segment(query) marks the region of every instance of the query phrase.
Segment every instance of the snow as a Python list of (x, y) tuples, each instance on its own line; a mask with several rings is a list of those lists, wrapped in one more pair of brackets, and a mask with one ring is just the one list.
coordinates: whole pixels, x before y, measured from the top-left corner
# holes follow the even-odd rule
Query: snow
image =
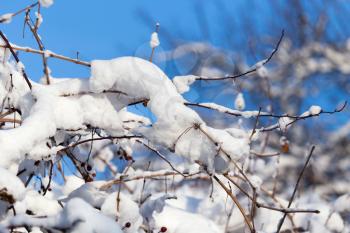
[(100, 191), (100, 187), (105, 183), (101, 181), (95, 181), (93, 182), (85, 183), (77, 189), (71, 192), (67, 198), (62, 200), (64, 201), (68, 201), (74, 198), (78, 197), (82, 199), (94, 207), (101, 208), (101, 207), (108, 195), (109, 194), (104, 191)]
[(313, 115), (319, 115), (321, 113), (322, 109), (321, 107), (316, 105), (312, 105), (309, 109), (310, 114)]
[(66, 176), (66, 179), (65, 184), (62, 190), (62, 191), (64, 195), (68, 195), (73, 191), (77, 189), (84, 184), (84, 183), (83, 179), (80, 178), (73, 175), (69, 176)]
[(5, 13), (7, 14), (0, 15), (0, 22), (3, 23), (7, 24), (11, 23), (12, 19), (13, 13)]
[(42, 6), (47, 8), (51, 6), (54, 2), (54, 0), (39, 0), (39, 1)]
[(44, 56), (45, 58), (49, 58), (52, 54), (52, 51), (48, 50), (45, 50), (44, 52)]
[[(0, 167), (0, 193), (4, 192), (10, 195), (14, 198), (15, 202), (17, 200), (21, 200), (24, 198), (25, 190), (24, 186), (20, 179), (14, 174), (13, 174), (6, 169)], [(1, 197), (0, 200), (4, 200)]]
[(166, 200), (171, 198), (171, 196), (169, 195), (163, 195), (159, 197), (156, 196), (156, 197), (153, 196), (146, 201), (141, 207), (140, 210), (141, 215), (148, 221), (151, 226), (151, 227), (155, 227), (156, 222), (155, 224), (154, 214), (163, 212), (163, 210), (166, 204)]
[(40, 27), (43, 21), (43, 17), (42, 16), (39, 12), (35, 12), (35, 15), (37, 19), (37, 25), (36, 25), (38, 29)]
[[(132, 233), (137, 232), (141, 225), (143, 221), (142, 217), (139, 212), (139, 208), (137, 203), (131, 200), (129, 196), (122, 193), (114, 192), (109, 195), (101, 207), (101, 212), (106, 215), (111, 217), (117, 221), (120, 226), (126, 226), (126, 224), (130, 223), (130, 227), (126, 227), (122, 230), (127, 233)], [(119, 205), (117, 202), (117, 198), (119, 198)]]
[(265, 59), (263, 60), (262, 60), (256, 63), (254, 66), (256, 69), (261, 69), (264, 65), (266, 63), (266, 59)]
[[(58, 203), (58, 202), (48, 197), (40, 195), (36, 190), (31, 190), (27, 192), (25, 197), (22, 203), (20, 204), (24, 205), (25, 209), (25, 210), (29, 210), (34, 214), (38, 215), (39, 216), (53, 216), (59, 213), (62, 208), (61, 207)], [(18, 212), (19, 207), (17, 205), (16, 208)]]
[(242, 111), (240, 110), (244, 110), (245, 106), (245, 102), (244, 98), (243, 93), (239, 92), (241, 93), (238, 93), (234, 102), (234, 105), (236, 109)]
[(176, 88), (180, 94), (182, 94), (188, 91), (189, 91), (190, 87), (189, 86), (195, 82), (198, 77), (193, 75), (188, 75), (186, 76), (176, 76), (173, 78), (173, 82), (176, 87)]
[(346, 212), (344, 211), (350, 212), (350, 194), (344, 194), (337, 198), (334, 203), (334, 210), (338, 212)]
[[(166, 231), (169, 233), (189, 233), (187, 232), (196, 233), (223, 233), (223, 230), (219, 227), (213, 222), (211, 220), (196, 214), (192, 214), (183, 210), (169, 206), (165, 206), (164, 210), (160, 214), (156, 214), (155, 218), (158, 231), (162, 226), (166, 226), (168, 230)], [(173, 216), (170, 219), (169, 216)], [(176, 219), (176, 221), (173, 220)]]
[[(200, 103), (201, 106), (211, 109), (215, 110), (222, 113), (228, 113), (232, 115), (241, 116), (245, 118), (247, 118), (256, 117), (259, 113), (259, 111), (241, 111), (232, 109), (215, 103)], [(266, 112), (260, 112), (260, 114), (269, 114)]]
[(254, 175), (250, 177), (250, 180), (253, 186), (258, 190), (259, 190), (263, 182), (261, 178), (259, 176), (255, 175)]
[[(63, 81), (56, 84), (52, 84), (48, 88), (44, 85), (35, 84), (31, 93), (32, 97), (19, 104), (25, 105), (27, 109), (21, 107), (24, 119), (21, 127), (8, 131), (0, 131), (0, 144), (3, 149), (2, 153), (7, 153), (8, 156), (0, 158), (0, 164), (6, 166), (13, 161), (19, 160), (24, 153), (30, 153), (33, 158), (37, 158), (48, 152), (44, 142), (47, 138), (56, 134), (58, 128), (73, 130), (83, 128), (87, 124), (107, 129), (112, 133), (119, 134), (123, 132), (121, 121), (115, 108), (112, 104), (107, 96), (101, 96), (85, 95), (69, 98), (62, 96), (68, 93), (76, 92), (87, 88), (87, 84), (85, 80), (74, 79), (69, 81)], [(58, 148), (53, 148), (50, 154), (55, 154)], [(37, 147), (44, 147), (45, 149), (35, 148)], [(12, 138), (17, 138), (15, 143)], [(69, 116), (66, 112), (70, 112)], [(16, 143), (16, 147), (12, 144)], [(33, 135), (32, 131), (36, 132)], [(29, 134), (31, 135), (28, 139)]]
[(268, 69), (264, 66), (261, 66), (261, 67), (257, 69), (257, 73), (260, 77), (265, 78), (267, 78), (269, 74), (269, 73)]
[[(110, 60), (95, 60), (91, 62), (91, 71), (90, 88), (93, 92), (98, 93), (107, 90), (116, 90), (127, 93), (132, 96), (150, 98), (151, 94), (155, 94), (160, 86), (165, 86), (165, 91), (174, 92), (175, 90), (166, 76), (157, 66), (143, 59), (135, 57), (121, 57)], [(134, 85), (136, 85), (136, 89)]]
[(28, 217), (28, 215), (18, 215), (13, 217), (9, 223), (9, 225), (21, 225), (40, 226), (46, 228), (70, 229), (70, 232), (75, 233), (83, 232), (88, 233), (110, 233), (112, 228), (114, 233), (123, 233), (119, 225), (112, 219), (103, 215), (97, 210), (93, 208), (87, 203), (81, 199), (75, 198), (68, 202), (62, 211), (58, 215), (46, 218), (42, 218)]
[(280, 119), (279, 117), (278, 123), (280, 128), (282, 132), (286, 132), (287, 130), (290, 126), (290, 125), (293, 121), (293, 119), (288, 117), (281, 117)]
[(160, 42), (158, 37), (158, 33), (156, 32), (154, 32), (151, 34), (150, 47), (153, 49), (159, 46), (160, 44)]
[(326, 225), (326, 227), (332, 231), (339, 232), (341, 232), (344, 228), (344, 222), (341, 216), (337, 213), (332, 213), (334, 214), (331, 214)]
[(288, 145), (289, 142), (287, 138), (285, 137), (287, 136), (282, 136), (281, 138), (280, 136), (279, 143), (281, 146), (282, 146), (286, 144), (287, 143)]
[[(16, 128), (0, 131), (0, 140), (1, 152), (8, 156), (0, 156), (0, 164), (6, 168), (12, 167), (14, 163), (20, 163), (26, 170), (20, 177), (24, 182), (31, 172), (44, 177), (45, 171), (44, 161), (33, 167), (34, 161), (51, 158), (56, 160), (58, 151), (74, 143), (66, 144), (67, 138), (75, 137), (77, 133), (81, 134), (79, 140), (86, 140), (92, 138), (88, 125), (99, 128), (96, 138), (106, 135), (120, 135), (131, 134), (142, 135), (145, 143), (155, 145), (156, 149), (168, 150), (187, 159), (190, 169), (180, 168), (192, 172), (205, 171), (218, 174), (234, 171), (232, 160), (244, 168), (250, 152), (250, 131), (243, 128), (234, 127), (218, 128), (210, 126), (193, 110), (185, 105), (186, 101), (180, 94), (189, 90), (189, 86), (195, 81), (197, 76), (185, 76), (175, 77), (172, 82), (161, 69), (148, 61), (133, 57), (122, 57), (110, 60), (96, 60), (91, 63), (91, 79), (58, 79), (51, 77), (51, 85), (44, 85), (33, 82), (33, 89), (30, 93), (20, 71), (24, 67), (20, 64), (15, 66), (6, 62), (0, 65), (0, 74), (3, 82), (8, 83), (8, 73), (13, 70), (13, 79), (16, 89), (10, 93), (12, 104), (22, 111), (22, 125)], [(208, 201), (197, 202), (197, 208), (192, 200), (187, 204), (180, 200), (189, 200), (187, 194), (177, 193), (179, 199), (171, 199), (174, 195), (159, 193), (154, 193), (140, 205), (134, 200), (139, 200), (139, 196), (116, 190), (112, 187), (105, 189), (105, 181), (95, 181), (84, 183), (83, 179), (73, 176), (66, 176), (64, 185), (43, 196), (32, 190), (27, 190), (25, 197), (19, 197), (15, 205), (19, 215), (10, 220), (12, 224), (27, 223), (34, 226), (49, 227), (70, 227), (75, 221), (85, 219), (75, 223), (72, 232), (108, 232), (108, 224), (123, 232), (137, 232), (146, 224), (156, 232), (165, 226), (168, 232), (180, 233), (185, 232), (223, 232), (223, 220), (217, 217), (225, 213), (225, 197), (216, 193), (214, 197), (221, 200), (222, 204), (214, 204)], [(91, 152), (91, 161), (87, 161), (89, 155), (82, 146), (74, 149), (75, 159), (101, 171), (114, 159), (114, 149), (122, 150), (128, 155), (133, 155), (135, 143), (131, 140), (117, 140), (112, 143), (108, 141), (96, 141)], [(148, 176), (169, 174), (169, 170), (159, 170), (155, 172), (147, 172), (140, 169), (134, 170), (130, 168), (127, 174), (118, 173), (119, 168), (113, 167), (115, 173), (113, 178), (129, 180), (126, 185), (140, 191), (140, 182)], [(203, 103), (202, 105), (217, 111), (247, 118), (257, 116), (258, 111), (242, 111), (245, 107), (243, 93), (238, 93), (235, 102), (236, 111), (214, 103)], [(146, 106), (154, 116), (155, 120), (129, 112), (127, 105), (136, 101), (146, 101)], [(249, 175), (250, 181), (259, 192), (264, 179), (257, 174)], [(328, 227), (337, 230), (336, 225), (341, 223), (342, 219), (336, 214), (330, 220)], [(244, 225), (237, 209), (233, 209), (235, 220), (230, 220), (230, 224)], [(36, 215), (47, 216), (45, 221), (22, 215), (28, 210)], [(280, 129), (285, 130), (290, 119), (286, 117), (279, 119)], [(266, 163), (255, 165), (255, 170), (264, 170)], [(0, 85), (6, 93), (9, 89), (9, 85)], [(45, 50), (45, 56), (50, 57), (51, 51)], [(56, 200), (60, 200), (64, 205), (63, 210)], [(55, 140), (55, 144), (48, 140), (52, 136)], [(196, 193), (192, 198), (205, 195)], [(193, 223), (201, 227), (193, 229)], [(266, 219), (262, 218), (260, 222), (264, 224)], [(42, 182), (47, 185), (47, 178)], [(76, 207), (85, 210), (74, 210)], [(179, 221), (171, 221), (174, 217)], [(193, 211), (186, 211), (190, 207)], [(102, 220), (105, 224), (99, 224)]]
[[(247, 154), (249, 150), (248, 142), (244, 139), (236, 139), (230, 135), (225, 131), (207, 127), (197, 113), (184, 105), (185, 101), (169, 78), (155, 65), (143, 59), (132, 57), (123, 57), (107, 61), (97, 60), (92, 62), (91, 67), (92, 76), (90, 80), (90, 88), (93, 92), (98, 93), (107, 90), (121, 91), (127, 93), (133, 100), (138, 99), (145, 99), (149, 100), (147, 106), (158, 119), (152, 126), (152, 128), (144, 127), (140, 128), (135, 132), (140, 133), (153, 142), (164, 146), (172, 150), (175, 150), (177, 154), (188, 157), (193, 161), (200, 161), (208, 166), (209, 171), (215, 167), (212, 159), (217, 153), (214, 144), (207, 135), (199, 130), (195, 129), (195, 125), (201, 125), (204, 131), (223, 144), (223, 148), (227, 148), (232, 157), (237, 159)], [(229, 144), (238, 144), (240, 146), (233, 149)], [(225, 157), (221, 153), (220, 156)]]

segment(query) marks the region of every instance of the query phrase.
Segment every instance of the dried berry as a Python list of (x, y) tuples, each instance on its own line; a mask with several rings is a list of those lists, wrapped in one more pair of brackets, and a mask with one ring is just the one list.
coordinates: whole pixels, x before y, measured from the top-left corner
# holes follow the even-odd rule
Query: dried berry
[(131, 224), (132, 223), (128, 222), (124, 224), (126, 225), (125, 226), (126, 228), (130, 228)]

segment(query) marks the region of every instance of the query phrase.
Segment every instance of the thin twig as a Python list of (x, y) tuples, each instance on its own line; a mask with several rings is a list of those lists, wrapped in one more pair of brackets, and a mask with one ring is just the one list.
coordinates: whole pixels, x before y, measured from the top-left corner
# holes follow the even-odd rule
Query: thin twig
[(253, 68), (246, 71), (242, 73), (236, 75), (223, 77), (216, 78), (204, 77), (200, 77), (196, 78), (196, 80), (213, 81), (223, 80), (232, 79), (236, 79), (241, 77), (252, 73), (256, 71), (261, 67), (268, 63), (272, 58), (276, 52), (277, 52), (280, 45), (284, 36), (284, 30), (282, 30), (281, 35), (274, 49), (271, 53), (268, 58), (263, 61), (260, 66), (254, 66)]
[[(332, 114), (334, 113), (343, 111), (347, 104), (347, 101), (345, 101), (340, 108), (336, 109), (332, 111), (327, 111), (321, 110), (320, 114), (314, 115), (310, 114), (305, 116), (301, 115), (278, 114), (276, 114), (268, 112), (260, 112), (255, 110), (253, 111), (244, 111), (234, 110), (220, 105), (216, 105), (205, 103), (197, 103), (185, 102), (184, 105), (189, 106), (198, 107), (207, 109), (234, 116), (241, 116), (245, 117), (249, 116), (253, 117), (258, 115), (259, 113), (259, 117), (261, 117), (284, 118), (282, 117), (290, 118), (294, 120), (300, 120), (313, 117), (318, 116), (322, 114)], [(291, 124), (294, 123), (293, 121)]]
[(152, 151), (163, 160), (167, 163), (168, 163), (171, 168), (175, 171), (179, 173), (181, 175), (185, 177), (186, 175), (175, 168), (168, 159), (157, 150), (148, 145), (140, 140), (136, 139), (138, 140), (135, 141), (141, 144), (147, 148)]
[(258, 157), (264, 158), (277, 156), (281, 154), (279, 152), (271, 153), (264, 153), (264, 154), (256, 152), (257, 151), (251, 150), (250, 149), (250, 153)]
[[(152, 62), (155, 50), (155, 47), (152, 47), (152, 49), (149, 61)], [(159, 29), (159, 23), (156, 23), (155, 33), (158, 33)]]
[(232, 193), (220, 180), (215, 174), (213, 177), (215, 181), (219, 184), (230, 197), (234, 203), (235, 203), (242, 215), (246, 224), (249, 228), (251, 233), (255, 232), (252, 225), (251, 224), (250, 219), (247, 217), (243, 208), (240, 204), (238, 200)]
[[(164, 171), (148, 172), (142, 175), (133, 175), (129, 174), (125, 175), (119, 175), (119, 178), (106, 182), (107, 183), (103, 185), (99, 188), (102, 190), (105, 190), (109, 188), (113, 185), (142, 179), (155, 179), (159, 177), (173, 176), (180, 175), (180, 174), (174, 171), (168, 171), (166, 170)], [(200, 174), (200, 172), (196, 172), (196, 173), (187, 174), (186, 180), (187, 179), (190, 177), (193, 177)], [(208, 177), (206, 176), (205, 176), (206, 178)], [(203, 178), (205, 177), (200, 177)]]
[(50, 163), (49, 179), (49, 181), (46, 187), (43, 191), (43, 196), (45, 196), (47, 192), (50, 188), (52, 177), (53, 173), (53, 169), (54, 165), (52, 161), (49, 161)]
[[(144, 178), (143, 181), (142, 188), (140, 193), (139, 206), (141, 206), (143, 198), (143, 193), (145, 188), (146, 182), (146, 178)], [(148, 165), (146, 170), (150, 170), (149, 169), (151, 165), (151, 160), (150, 162), (149, 160)]]
[[(11, 53), (15, 59), (18, 64), (20, 61), (17, 55), (11, 45), (6, 37), (2, 32), (0, 29), (0, 35), (4, 41), (6, 45), (5, 47), (9, 48), (9, 49)], [(23, 67), (22, 69), (22, 73), (24, 78), (26, 82), (29, 87), (30, 91), (32, 88), (32, 84), (31, 84), (27, 75)]]
[[(249, 185), (253, 190), (254, 186), (253, 185), (246, 175), (240, 166), (234, 161), (229, 153), (221, 147), (220, 146), (219, 151), (221, 151), (229, 160), (229, 161), (233, 163), (233, 164)], [(208, 133), (204, 131), (200, 125), (199, 125), (198, 129), (205, 135), (206, 135), (209, 140), (212, 141), (214, 145), (218, 145), (219, 143), (214, 140)]]
[[(92, 65), (88, 62), (84, 61), (75, 59), (61, 55), (50, 52), (49, 53), (46, 51), (47, 56), (50, 57), (62, 60), (68, 61), (73, 63), (89, 67)], [(32, 48), (26, 47), (22, 47), (14, 45), (0, 45), (0, 47), (5, 48), (10, 48), (10, 46), (15, 50), (31, 53), (42, 55), (45, 55), (45, 51), (37, 50)]]
[[(327, 111), (321, 110), (320, 113), (316, 114), (301, 115), (299, 116), (289, 117), (295, 119), (284, 126), (287, 127), (295, 123), (300, 120), (305, 120), (305, 119), (314, 117), (318, 116), (322, 114), (333, 114), (341, 112), (345, 109), (347, 105), (347, 101), (346, 100), (340, 108), (337, 108), (332, 111)], [(272, 131), (281, 127), (280, 126), (278, 123), (267, 127), (263, 127), (259, 129), (259, 132), (265, 132)]]
[(85, 140), (79, 141), (60, 150), (61, 152), (64, 151), (69, 150), (67, 149), (73, 148), (81, 144), (82, 144), (93, 141), (106, 140), (123, 139), (141, 138), (142, 138), (142, 136), (134, 135), (127, 135), (123, 136), (111, 136), (95, 138), (91, 139), (87, 139)]
[(253, 198), (251, 206), (250, 215), (251, 220), (253, 229), (255, 233), (255, 226), (254, 219), (256, 211), (257, 195), (256, 188), (254, 188), (253, 191)]
[[(276, 207), (268, 206), (257, 201), (255, 203), (256, 207), (261, 208), (269, 209), (272, 210), (284, 213), (319, 213), (319, 210), (309, 209), (297, 209), (283, 208), (281, 205), (281, 208)], [(247, 197), (252, 201), (254, 200), (254, 197), (253, 197), (233, 180), (231, 177), (226, 174), (224, 174), (224, 178), (225, 177), (233, 184)], [(271, 195), (270, 197), (275, 201), (277, 200)]]
[(253, 130), (252, 131), (252, 132), (249, 138), (249, 141), (251, 141), (253, 136), (256, 132), (256, 130), (258, 123), (259, 118), (261, 111), (261, 107), (259, 107), (258, 115), (257, 115)]
[[(13, 17), (20, 14), (21, 13), (26, 11), (31, 8), (36, 7), (34, 6), (38, 5), (38, 2), (37, 2), (35, 3), (34, 3), (20, 10), (19, 10), (16, 12), (12, 14), (11, 13), (11, 17)], [(2, 23), (6, 21), (6, 19), (2, 19), (1, 21), (0, 19), (0, 23)]]
[[(313, 145), (310, 151), (306, 161), (299, 175), (295, 186), (291, 197), (287, 206), (289, 209), (293, 201), (295, 196), (300, 182), (306, 168), (310, 160), (315, 148), (315, 145)], [(284, 221), (287, 215), (287, 213), (285, 213), (282, 218), (279, 222), (276, 233), (279, 233), (282, 227)]]
[[(39, 35), (38, 36), (36, 25), (32, 26), (29, 19), (29, 17), (30, 16), (26, 17), (26, 23), (30, 29), (37, 43), (40, 50), (41, 51), (43, 52), (42, 55), (43, 64), (44, 72), (47, 84), (49, 85), (50, 83), (49, 71), (48, 67), (46, 53), (45, 55), (44, 49), (45, 49), (42, 41)], [(29, 15), (29, 13), (29, 11), (28, 10), (27, 15)], [(40, 3), (39, 5), (39, 10), (40, 8)]]
[(5, 122), (14, 123), (21, 124), (22, 121), (21, 120), (6, 118), (0, 118), (0, 123), (7, 123)]

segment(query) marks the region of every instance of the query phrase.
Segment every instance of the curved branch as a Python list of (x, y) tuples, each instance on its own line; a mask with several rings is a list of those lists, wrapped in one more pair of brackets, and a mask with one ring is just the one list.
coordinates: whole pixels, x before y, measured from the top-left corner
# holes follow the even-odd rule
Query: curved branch
[(260, 68), (269, 62), (277, 51), (281, 43), (284, 36), (284, 30), (282, 30), (281, 35), (274, 49), (271, 53), (268, 58), (259, 63), (252, 68), (242, 73), (236, 75), (223, 77), (215, 78), (204, 77), (200, 77), (196, 78), (196, 80), (213, 81), (225, 80), (230, 79), (236, 79), (241, 77), (252, 73), (257, 71)]

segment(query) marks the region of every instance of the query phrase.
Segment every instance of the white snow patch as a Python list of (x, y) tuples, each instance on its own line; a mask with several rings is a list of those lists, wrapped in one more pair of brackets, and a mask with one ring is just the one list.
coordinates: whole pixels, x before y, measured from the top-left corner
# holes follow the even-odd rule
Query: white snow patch
[(13, 13), (7, 13), (0, 16), (0, 21), (1, 23), (5, 23), (6, 24), (11, 23), (12, 19)]
[(309, 109), (310, 114), (313, 115), (317, 115), (321, 113), (322, 109), (321, 107), (316, 105), (312, 105)]
[(173, 78), (173, 82), (176, 87), (176, 88), (180, 94), (182, 94), (190, 90), (189, 86), (195, 82), (198, 77), (194, 75), (187, 75), (185, 76), (176, 76)]
[(39, 1), (42, 6), (47, 8), (51, 6), (54, 2), (54, 0), (39, 0)]
[(158, 37), (158, 33), (156, 32), (154, 32), (151, 34), (150, 47), (153, 49), (159, 46), (160, 44), (160, 42)]
[(236, 109), (242, 111), (240, 110), (244, 110), (245, 106), (245, 102), (244, 98), (243, 93), (242, 94), (241, 92), (237, 94), (234, 104)]

